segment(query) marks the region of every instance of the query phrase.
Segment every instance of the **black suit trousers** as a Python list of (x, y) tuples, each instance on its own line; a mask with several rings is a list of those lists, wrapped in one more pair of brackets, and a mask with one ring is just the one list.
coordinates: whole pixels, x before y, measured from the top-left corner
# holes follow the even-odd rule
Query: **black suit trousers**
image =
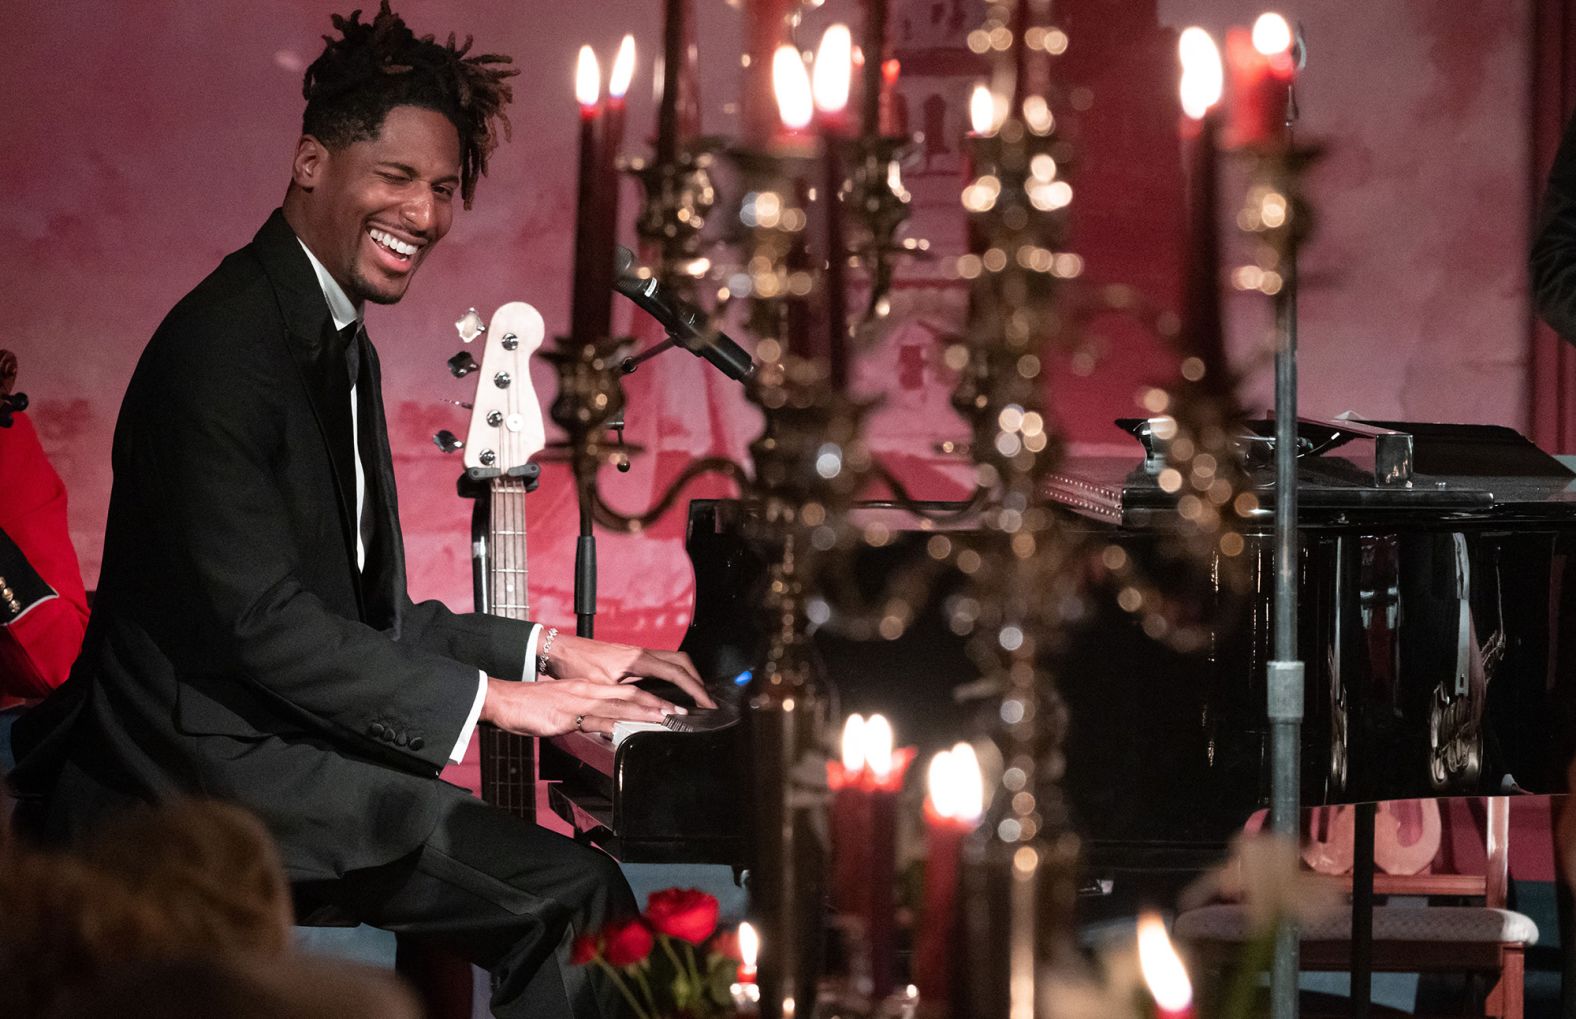
[(569, 963), (571, 941), (637, 909), (633, 896), (616, 862), (602, 852), (530, 824), (477, 800), (456, 796), (423, 846), (392, 863), (347, 873), (341, 879), (297, 884), (297, 899), (304, 912), (317, 904), (331, 905), (365, 923), (442, 946), (492, 973), (492, 1009), (500, 1019), (611, 1019), (627, 1015), (621, 995), (595, 965), (576, 966)]

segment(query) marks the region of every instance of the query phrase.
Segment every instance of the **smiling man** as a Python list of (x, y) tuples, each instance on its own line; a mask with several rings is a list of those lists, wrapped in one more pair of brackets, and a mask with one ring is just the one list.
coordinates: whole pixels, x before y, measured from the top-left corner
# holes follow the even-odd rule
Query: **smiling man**
[(126, 393), (113, 444), (114, 481), (98, 595), (83, 652), (68, 683), (18, 725), (16, 783), (40, 832), (69, 841), (123, 806), (196, 792), (253, 809), (276, 837), (299, 898), (408, 935), (434, 937), (494, 972), (496, 1014), (539, 1017), (616, 1015), (616, 994), (588, 968), (563, 966), (572, 939), (633, 908), (628, 886), (607, 856), (519, 821), (438, 780), (439, 769), (462, 756), (478, 720), (537, 737), (581, 728), (608, 731), (617, 719), (656, 721), (678, 708), (626, 683), (648, 675), (668, 680), (710, 704), (686, 656), (578, 638), (532, 623), (451, 612), (439, 603), (409, 600), (376, 356), (361, 322), (365, 305), (398, 302), (452, 224), (457, 199), (468, 208), (509, 99), (509, 60), (416, 37), (385, 4), (372, 22), (335, 17), (339, 35), (305, 74), (306, 109), (282, 209), (171, 311), (146, 348)]
[(459, 187), (459, 146), (455, 127), (443, 113), (416, 106), (399, 106), (387, 111), (376, 136), (332, 149), (314, 133), (301, 136), (292, 167), (292, 186), (284, 206), (284, 216), (293, 231), (352, 299), (388, 304), (401, 300), (416, 269), (452, 225), (454, 196)]

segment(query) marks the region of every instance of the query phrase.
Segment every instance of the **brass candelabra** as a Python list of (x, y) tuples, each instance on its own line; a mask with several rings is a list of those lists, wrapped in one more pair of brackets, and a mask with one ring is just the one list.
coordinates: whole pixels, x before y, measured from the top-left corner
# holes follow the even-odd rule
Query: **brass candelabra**
[[(618, 339), (562, 340), (549, 355), (561, 382), (550, 416), (560, 426), (583, 510), (603, 528), (638, 531), (669, 510), (691, 479), (721, 473), (737, 485), (749, 536), (766, 556), (765, 657), (746, 690), (752, 832), (751, 908), (762, 935), (760, 1008), (767, 1019), (811, 1015), (820, 986), (828, 686), (808, 643), (813, 607), (841, 585), (840, 557), (863, 538), (849, 514), (868, 485), (885, 482), (896, 503), (933, 518), (873, 456), (862, 436), (874, 403), (848, 393), (848, 363), (872, 344), (888, 311), (893, 267), (925, 246), (900, 237), (909, 199), (897, 168), (910, 139), (869, 135), (836, 143), (846, 174), (831, 174), (809, 199), (814, 159), (803, 151), (683, 146), (669, 158), (628, 164), (646, 188), (637, 230), (656, 255), (651, 272), (686, 296), (713, 281), (713, 328), (742, 300), (758, 366), (745, 391), (763, 419), (746, 464), (715, 457), (692, 462), (648, 508), (628, 513), (609, 505), (598, 482), (599, 470), (632, 452), (606, 436), (624, 401)], [(1050, 72), (1057, 38), (1045, 0), (996, 0), (979, 31), (1008, 41), (989, 45), (998, 95), (1013, 97), (990, 130), (973, 140), (974, 175), (962, 195), (978, 244), (958, 265), (970, 291), (966, 326), (943, 353), (959, 378), (951, 401), (969, 428), (978, 532), (937, 532), (928, 544), (929, 566), (963, 572), (968, 589), (951, 603), (953, 629), (966, 634), (983, 680), (970, 686), (980, 745), (992, 761), (988, 813), (965, 850), (966, 999), (970, 1015), (1031, 1019), (1044, 1013), (1049, 976), (1073, 958), (1073, 915), (1080, 848), (1061, 793), (1065, 710), (1046, 654), (1084, 610), (1083, 580), (1092, 573), (1114, 577), (1123, 607), (1145, 618), (1145, 632), (1184, 644), (1202, 631), (1127, 559), (1085, 545), (1046, 496), (1064, 448), (1044, 377), (1054, 352), (1075, 348), (1092, 313), (1144, 310), (1125, 290), (1089, 294), (1067, 235), (1076, 152), (1061, 128), (1062, 102)], [(1252, 513), (1231, 448), (1235, 381), (1221, 358), (1184, 364), (1184, 384), (1150, 408), (1170, 447), (1162, 487), (1176, 495), (1192, 554), (1219, 564), (1242, 550), (1233, 522)], [(841, 623), (892, 635), (909, 621), (885, 594), (872, 605), (852, 597), (836, 598)], [(718, 192), (712, 173), (724, 158), (736, 173), (740, 200), (720, 217), (734, 258), (722, 269), (708, 258)], [(807, 238), (813, 211), (829, 201), (848, 211), (847, 245), (814, 258)], [(842, 268), (862, 269), (863, 302), (853, 329), (843, 314)], [(878, 1015), (885, 1003), (839, 999), (826, 1015)], [(1278, 236), (1263, 214), (1292, 191), (1271, 189), (1256, 199), (1272, 247)], [(892, 580), (910, 601), (926, 576), (921, 572)]]
[[(640, 530), (669, 510), (690, 481), (708, 472), (728, 476), (738, 488), (748, 535), (765, 556), (768, 572), (763, 614), (766, 654), (745, 693), (749, 759), (753, 838), (751, 874), (752, 911), (762, 934), (760, 1008), (771, 1018), (811, 1014), (819, 981), (825, 860), (824, 781), (827, 698), (825, 681), (808, 646), (806, 605), (820, 560), (843, 543), (845, 513), (874, 468), (861, 434), (869, 406), (830, 384), (826, 352), (808, 347), (815, 330), (824, 339), (834, 325), (824, 319), (828, 266), (812, 261), (807, 243), (806, 164), (802, 152), (733, 150), (726, 154), (741, 179), (742, 201), (731, 213), (729, 239), (739, 252), (713, 313), (714, 326), (736, 299), (746, 299), (758, 368), (746, 387), (746, 396), (762, 413), (763, 431), (750, 445), (747, 465), (715, 457), (692, 462), (647, 509), (624, 513), (605, 500), (598, 481), (599, 469), (638, 451), (608, 440), (608, 427), (624, 406), (619, 338), (576, 341), (566, 337), (547, 356), (559, 374), (559, 391), (549, 413), (566, 435), (563, 445), (583, 508), (599, 526), (625, 531)], [(658, 255), (652, 271), (666, 284), (690, 294), (712, 274), (702, 234), (717, 194), (711, 180), (713, 152), (678, 151), (671, 162), (629, 163), (646, 188), (637, 228)], [(894, 239), (907, 199), (889, 186), (896, 176), (880, 168), (881, 189), (862, 184), (863, 165), (856, 174), (860, 251), (873, 267), (870, 289), (884, 294), (894, 256), (905, 248)], [(896, 153), (897, 141), (876, 138), (871, 151)], [(842, 200), (822, 191), (820, 201)]]

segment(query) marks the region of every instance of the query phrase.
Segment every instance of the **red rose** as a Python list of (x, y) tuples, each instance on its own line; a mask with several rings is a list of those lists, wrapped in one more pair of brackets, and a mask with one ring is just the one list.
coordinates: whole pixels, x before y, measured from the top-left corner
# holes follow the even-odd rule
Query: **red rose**
[(654, 945), (653, 934), (640, 917), (616, 921), (605, 928), (603, 934), (605, 956), (609, 964), (615, 967), (624, 967), (641, 961), (649, 955)]
[(719, 907), (717, 899), (710, 894), (694, 889), (668, 889), (651, 894), (645, 915), (652, 928), (659, 933), (697, 945), (703, 943), (716, 929)]
[(570, 961), (576, 965), (583, 965), (594, 960), (600, 952), (599, 938), (593, 934), (587, 934), (576, 938), (573, 942)]

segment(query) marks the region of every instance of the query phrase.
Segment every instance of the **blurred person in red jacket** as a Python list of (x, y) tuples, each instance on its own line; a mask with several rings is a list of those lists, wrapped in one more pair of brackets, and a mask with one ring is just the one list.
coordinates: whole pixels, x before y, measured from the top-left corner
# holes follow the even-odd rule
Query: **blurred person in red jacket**
[(31, 421), (23, 412), (27, 397), (14, 391), (18, 367), (14, 354), (0, 349), (0, 711), (44, 695), (64, 681), (80, 649), (88, 616), (85, 592), (67, 524), (67, 498), (64, 485), (46, 457)]

